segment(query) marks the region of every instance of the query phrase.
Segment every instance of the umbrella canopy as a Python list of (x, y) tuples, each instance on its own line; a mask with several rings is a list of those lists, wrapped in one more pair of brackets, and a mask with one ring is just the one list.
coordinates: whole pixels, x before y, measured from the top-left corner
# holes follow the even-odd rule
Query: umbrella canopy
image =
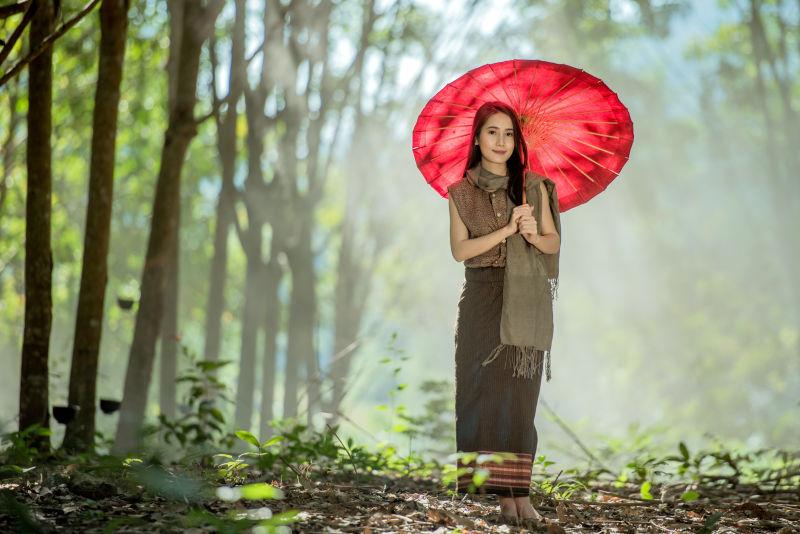
[(629, 113), (616, 94), (600, 79), (572, 66), (544, 61), (515, 59), (476, 67), (445, 86), (423, 108), (413, 129), (412, 150), (418, 167), (427, 181), (441, 196), (447, 197), (447, 186), (461, 179), (471, 147), (471, 127), (475, 113), (484, 102), (501, 101), (511, 106), (517, 113), (528, 148), (528, 168), (554, 181), (557, 186), (560, 212), (586, 202), (606, 188), (618, 175), (628, 158), (633, 140), (633, 128)]

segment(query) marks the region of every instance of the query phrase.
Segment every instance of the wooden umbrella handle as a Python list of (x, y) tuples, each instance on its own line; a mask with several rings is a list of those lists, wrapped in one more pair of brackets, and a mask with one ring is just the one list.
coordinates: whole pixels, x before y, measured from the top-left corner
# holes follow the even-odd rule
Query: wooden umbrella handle
[(525, 174), (527, 173), (523, 173), (522, 192), (522, 204), (526, 204), (527, 203), (526, 198), (526, 179)]

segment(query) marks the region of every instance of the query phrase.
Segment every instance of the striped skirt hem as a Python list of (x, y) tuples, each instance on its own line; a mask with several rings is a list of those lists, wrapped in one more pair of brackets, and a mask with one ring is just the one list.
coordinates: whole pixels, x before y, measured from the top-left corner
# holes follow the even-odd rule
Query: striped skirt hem
[[(457, 465), (458, 471), (463, 473), (457, 478), (457, 493), (495, 494), (503, 496), (524, 496), (529, 495), (533, 457), (528, 453), (512, 453), (480, 450), (482, 451), (472, 451), (479, 454), (478, 458), (464, 464), (459, 457)], [(484, 455), (502, 455), (502, 458), (492, 458)], [(476, 479), (484, 479), (480, 485), (476, 484)]]

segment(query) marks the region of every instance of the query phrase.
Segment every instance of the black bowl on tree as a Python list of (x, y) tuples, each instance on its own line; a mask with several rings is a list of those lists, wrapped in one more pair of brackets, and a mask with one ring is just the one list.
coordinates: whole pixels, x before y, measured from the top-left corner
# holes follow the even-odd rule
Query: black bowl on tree
[(67, 406), (53, 406), (52, 411), (54, 417), (58, 423), (62, 424), (66, 424), (73, 420), (76, 414), (80, 408), (78, 405), (69, 405)]
[(101, 411), (106, 414), (112, 413), (116, 411), (120, 408), (121, 402), (117, 400), (107, 399), (100, 399), (99, 403)]
[(129, 310), (133, 307), (134, 301), (135, 300), (131, 298), (119, 297), (117, 299), (118, 305), (121, 309), (125, 310)]

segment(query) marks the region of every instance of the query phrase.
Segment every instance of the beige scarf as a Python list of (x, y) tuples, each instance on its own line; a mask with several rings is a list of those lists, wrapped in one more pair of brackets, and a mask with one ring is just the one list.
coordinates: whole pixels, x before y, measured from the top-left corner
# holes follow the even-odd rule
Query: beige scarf
[[(484, 367), (504, 352), (506, 357), (506, 367), (513, 366), (513, 377), (521, 376), (529, 379), (541, 373), (543, 361), (546, 355), (546, 379), (550, 382), (550, 351), (553, 333), (553, 300), (557, 297), (559, 253), (545, 254), (525, 240), (519, 232), (506, 239), (507, 252), (504, 278), (500, 333), (501, 342), (483, 362)], [(539, 184), (543, 179), (548, 193), (550, 207), (557, 232), (561, 234), (560, 216), (554, 182), (528, 171), (525, 182), (526, 194), (541, 233), (543, 200)], [(497, 175), (488, 171), (479, 163), (466, 173), (468, 182), (485, 191), (507, 190), (509, 177)], [(514, 205), (509, 196), (507, 203), (506, 221), (510, 220)]]

